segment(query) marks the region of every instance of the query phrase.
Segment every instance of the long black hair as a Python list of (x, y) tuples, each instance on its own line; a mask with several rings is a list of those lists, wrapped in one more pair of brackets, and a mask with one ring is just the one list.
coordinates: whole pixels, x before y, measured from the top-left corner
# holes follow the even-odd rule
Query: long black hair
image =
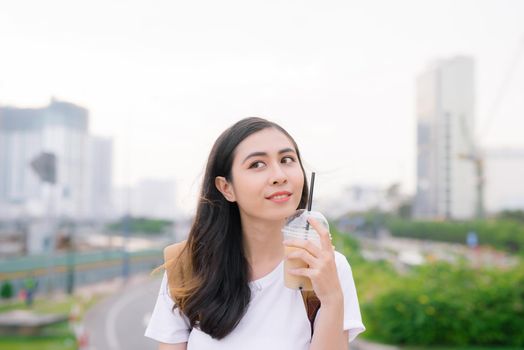
[(261, 118), (252, 117), (240, 120), (222, 133), (215, 142), (209, 155), (195, 217), (185, 246), (177, 264), (184, 278), (171, 292), (176, 305), (188, 318), (192, 327), (198, 326), (201, 330), (216, 339), (221, 339), (228, 335), (238, 324), (247, 310), (251, 297), (251, 291), (248, 284), (250, 269), (244, 250), (239, 209), (237, 203), (227, 201), (215, 186), (215, 177), (224, 176), (228, 181), (232, 180), (231, 170), (236, 148), (242, 141), (252, 134), (267, 128), (275, 128), (287, 136), (294, 145), (304, 177), (304, 183), (300, 202), (297, 208), (305, 208), (308, 194), (307, 181), (297, 145), (291, 136), (277, 124)]

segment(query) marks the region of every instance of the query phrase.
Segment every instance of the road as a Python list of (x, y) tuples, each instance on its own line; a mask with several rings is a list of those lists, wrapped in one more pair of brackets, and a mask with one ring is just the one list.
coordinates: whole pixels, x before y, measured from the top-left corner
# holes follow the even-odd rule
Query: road
[[(143, 336), (148, 321), (154, 306), (160, 285), (160, 279), (141, 278), (122, 288), (122, 292), (111, 296), (99, 303), (90, 310), (85, 317), (84, 324), (88, 337), (88, 345), (81, 350), (154, 350), (158, 348), (157, 343)], [(357, 340), (348, 347), (353, 350), (398, 350), (395, 348), (371, 343), (361, 340)]]
[(88, 345), (86, 349), (91, 350), (157, 350), (157, 343), (143, 336), (148, 321), (153, 308), (160, 285), (160, 278), (140, 278), (120, 287), (121, 292), (114, 294), (96, 305), (86, 314), (84, 324), (88, 337)]
[(464, 259), (473, 267), (490, 267), (507, 268), (515, 266), (518, 262), (517, 258), (507, 253), (500, 251), (488, 246), (480, 246), (475, 249), (470, 248), (464, 244), (451, 243), (391, 236), (388, 231), (382, 230), (376, 237), (362, 232), (357, 232), (355, 235), (360, 242), (362, 247), (362, 255), (369, 260), (385, 260), (389, 261), (398, 269), (402, 271), (406, 266), (419, 265), (431, 261), (443, 261), (451, 263), (456, 263)]

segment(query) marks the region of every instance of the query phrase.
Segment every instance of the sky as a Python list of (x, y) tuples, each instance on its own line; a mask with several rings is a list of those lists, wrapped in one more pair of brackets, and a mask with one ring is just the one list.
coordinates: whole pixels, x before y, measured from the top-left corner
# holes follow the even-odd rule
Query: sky
[(3, 1), (0, 14), (0, 106), (44, 107), (52, 96), (84, 106), (90, 111), (90, 133), (114, 139), (114, 181), (116, 186), (132, 184), (143, 178), (173, 179), (177, 185), (177, 202), (183, 210), (192, 211), (207, 156), (216, 136), (236, 121), (247, 116), (261, 116), (281, 124), (294, 136), (300, 148), (307, 171), (316, 171), (316, 194), (324, 199), (354, 184), (385, 186), (398, 181), (406, 193), (414, 192), (416, 143), (415, 78), (435, 59), (466, 55), (474, 56), (476, 79), (476, 134), (482, 147), (524, 147), (524, 1), (272, 1), (107, 1)]

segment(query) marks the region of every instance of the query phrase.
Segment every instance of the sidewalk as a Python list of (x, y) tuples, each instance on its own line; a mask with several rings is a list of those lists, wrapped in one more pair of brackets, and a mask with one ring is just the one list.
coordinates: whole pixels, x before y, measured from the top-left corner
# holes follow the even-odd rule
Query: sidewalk
[(152, 278), (149, 274), (139, 274), (129, 277), (127, 281), (125, 281), (120, 277), (105, 281), (87, 285), (83, 286), (76, 287), (75, 291), (75, 295), (77, 295), (88, 298), (97, 295), (111, 295), (120, 291), (123, 287), (136, 285), (141, 283)]
[[(95, 283), (75, 287), (74, 295), (79, 296), (86, 300), (90, 299), (95, 296), (105, 297), (116, 293), (124, 287), (138, 284), (151, 278), (154, 278), (147, 274), (139, 274), (129, 277), (126, 283), (121, 277)], [(58, 290), (45, 297), (51, 300), (59, 300), (64, 298), (68, 295), (62, 290)], [(40, 297), (45, 296), (45, 293), (38, 293), (37, 296)]]

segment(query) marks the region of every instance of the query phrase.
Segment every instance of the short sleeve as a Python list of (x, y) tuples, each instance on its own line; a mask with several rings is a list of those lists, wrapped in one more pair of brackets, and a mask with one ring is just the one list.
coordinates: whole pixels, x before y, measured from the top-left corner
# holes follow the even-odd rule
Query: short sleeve
[(342, 254), (338, 252), (335, 252), (338, 273), (344, 296), (344, 330), (349, 330), (349, 340), (350, 342), (356, 338), (358, 334), (362, 333), (365, 329), (362, 321), (358, 299), (357, 293), (350, 265), (346, 257)]
[(174, 303), (169, 294), (167, 286), (167, 274), (164, 273), (156, 303), (152, 314), (144, 335), (159, 342), (171, 344), (188, 342), (190, 331), (190, 323), (186, 316), (180, 313), (178, 309), (173, 310)]
[[(335, 260), (344, 299), (344, 315), (343, 330), (349, 330), (349, 342), (353, 341), (357, 336), (365, 330), (361, 316), (357, 293), (350, 265), (346, 257), (339, 252), (335, 251)], [(321, 313), (321, 308), (318, 313)]]

